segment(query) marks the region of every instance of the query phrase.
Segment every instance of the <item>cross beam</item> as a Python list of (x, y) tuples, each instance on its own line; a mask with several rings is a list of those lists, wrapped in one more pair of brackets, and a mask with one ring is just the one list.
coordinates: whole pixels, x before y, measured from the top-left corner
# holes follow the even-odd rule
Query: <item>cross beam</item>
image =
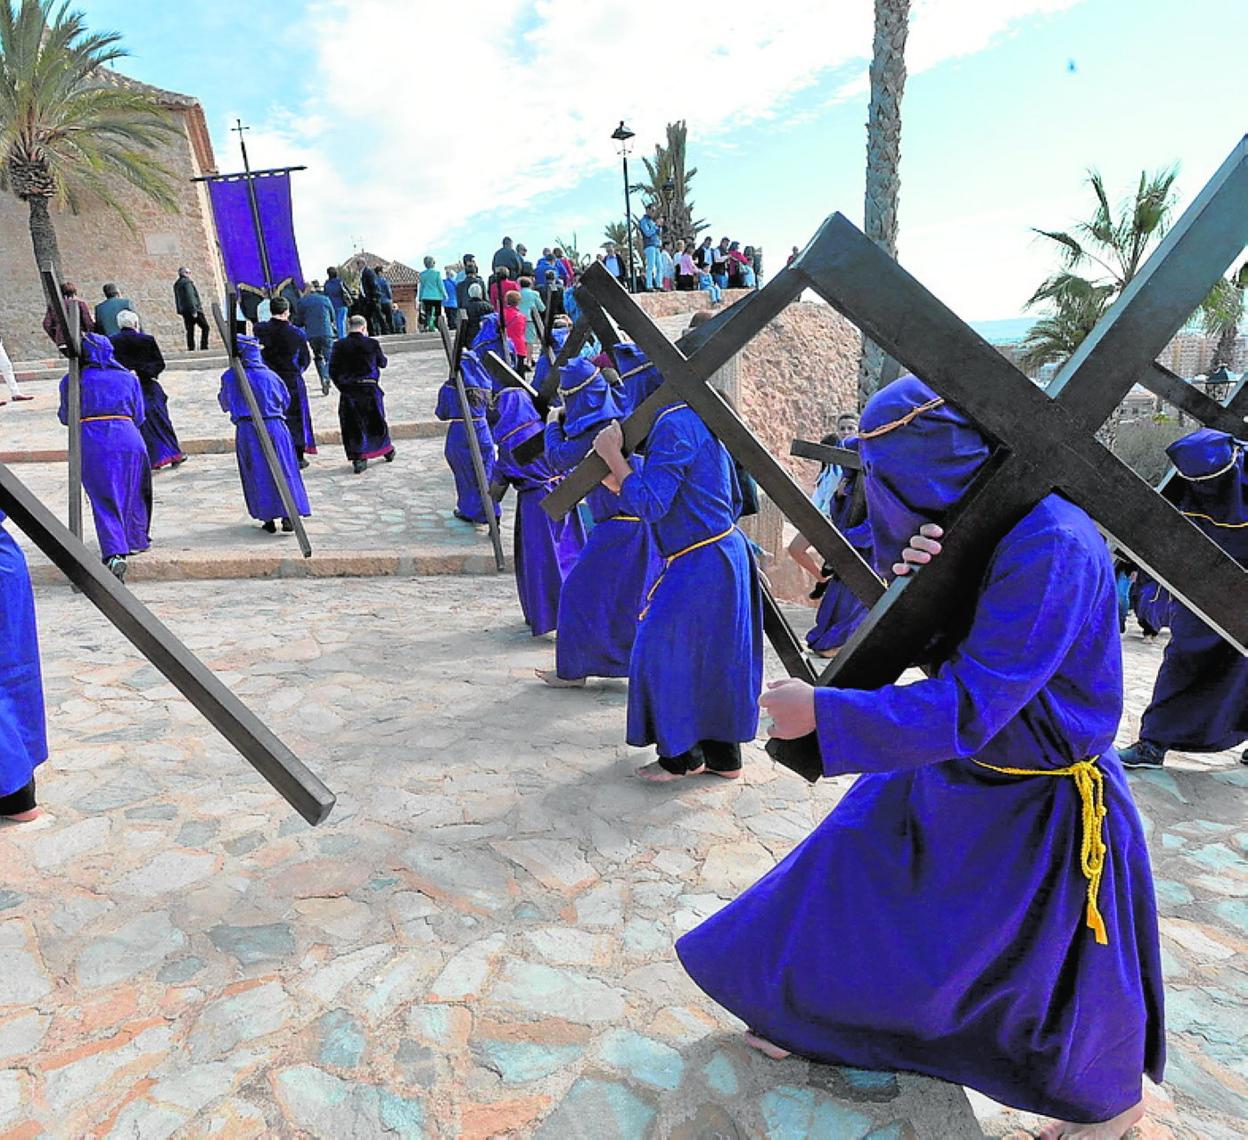
[(837, 465), (845, 469), (860, 470), (862, 466), (861, 458), (858, 452), (852, 449), (799, 439), (794, 439), (790, 446), (790, 456), (816, 460), (822, 463)]
[[(1154, 362), (1151, 369), (1144, 371), (1138, 378), (1138, 383), (1146, 389), (1193, 418), (1204, 426), (1239, 436), (1245, 432), (1245, 417), (1230, 410), (1230, 400), (1225, 405), (1217, 401), (1165, 367)], [(1245, 383), (1241, 379), (1240, 388)]]
[(66, 307), (53, 268), (46, 266), (39, 272), (49, 307), (67, 335), (67, 434), (68, 522), (70, 531), (81, 541), (83, 535), (82, 486), (81, 387), (81, 333), (79, 304)]
[(83, 543), (55, 518), (8, 468), (0, 464), (0, 507), (65, 575), (307, 822), (315, 826), (327, 818), (335, 803), (334, 795), (193, 653), (99, 562)]

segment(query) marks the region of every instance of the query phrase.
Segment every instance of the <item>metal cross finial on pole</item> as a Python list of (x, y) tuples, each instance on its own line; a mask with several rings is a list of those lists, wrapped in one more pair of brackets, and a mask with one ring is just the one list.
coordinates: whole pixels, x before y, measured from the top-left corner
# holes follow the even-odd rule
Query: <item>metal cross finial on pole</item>
[(244, 132), (252, 128), (241, 123), (241, 119), (236, 119), (236, 126), (230, 130), (238, 133), (244, 169), (244, 175), (264, 280), (264, 291), (266, 296), (272, 297), (274, 284), (267, 244), (262, 224), (255, 184), (245, 143)]

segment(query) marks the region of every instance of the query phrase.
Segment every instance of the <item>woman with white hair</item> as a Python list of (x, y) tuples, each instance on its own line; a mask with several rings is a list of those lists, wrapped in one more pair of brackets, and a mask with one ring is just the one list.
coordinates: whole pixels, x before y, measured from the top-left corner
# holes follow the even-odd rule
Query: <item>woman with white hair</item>
[(144, 440), (152, 469), (157, 470), (167, 466), (177, 467), (187, 458), (182, 451), (168, 413), (168, 398), (157, 378), (165, 369), (165, 361), (155, 338), (140, 331), (140, 319), (134, 311), (125, 308), (116, 315), (120, 331), (111, 338), (116, 360), (138, 377), (142, 391), (145, 415), (139, 428)]

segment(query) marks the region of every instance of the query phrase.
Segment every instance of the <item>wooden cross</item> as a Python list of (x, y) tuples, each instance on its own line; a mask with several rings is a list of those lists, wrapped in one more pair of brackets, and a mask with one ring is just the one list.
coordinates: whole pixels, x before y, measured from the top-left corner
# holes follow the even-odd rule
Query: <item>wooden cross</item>
[[(674, 347), (605, 271), (588, 270), (583, 283), (660, 370), (667, 383), (647, 404), (686, 400), (872, 612), (818, 680), (822, 684), (871, 689), (896, 680), (920, 647), (968, 613), (989, 558), (1005, 534), (1043, 497), (1056, 489), (1083, 508), (1133, 559), (1241, 652), (1248, 652), (1248, 573), (1099, 443), (1094, 434), (1248, 241), (1248, 141), (1241, 142), (1046, 391), (1040, 390), (841, 215), (832, 215), (796, 260), (691, 356)], [(944, 523), (946, 551), (933, 563), (885, 588), (706, 381), (777, 311), (807, 288), (815, 290), (884, 349), (970, 417), (997, 447)], [(816, 740), (769, 742), (773, 757), (813, 781), (822, 773)], [(554, 513), (601, 478), (602, 464), (587, 458), (548, 500)], [(634, 444), (647, 411), (645, 403), (625, 426), (625, 442)]]
[[(214, 301), (212, 307), (214, 321), (225, 346), (232, 372), (247, 405), (253, 427), (267, 467), (278, 491), (286, 516), (291, 522), (304, 558), (311, 558), (312, 548), (285, 472), (282, 468), (247, 374), (239, 356), (237, 338), (232, 332), (233, 321), (227, 322), (220, 305)], [(233, 315), (236, 310), (237, 298), (233, 292), (227, 292), (226, 309)]]
[(448, 361), (449, 379), (454, 381), (457, 393), (479, 496), (486, 515), (497, 571), (502, 572), (505, 568), (505, 558), (498, 519), (495, 512), (481, 449), (474, 427), (474, 414), (462, 376), (461, 359), (467, 337), (467, 321), (458, 322), (455, 336), (452, 341), (444, 313), (438, 312), (437, 326)]
[(796, 439), (791, 442), (789, 455), (796, 457), (816, 460), (822, 463), (836, 465), (844, 469), (860, 470), (862, 466), (861, 458), (858, 452), (850, 448), (824, 444), (808, 440)]
[(81, 310), (77, 303), (67, 307), (54, 272), (51, 266), (44, 266), (39, 272), (50, 309), (67, 335), (65, 348), (68, 360), (67, 371), (67, 413), (68, 523), (70, 531), (80, 542), (83, 536), (82, 488), (81, 391), (82, 353), (80, 320)]
[(161, 673), (306, 821), (315, 826), (327, 817), (335, 804), (335, 796), (245, 705), (85, 547), (81, 540), (63, 525), (6, 466), (0, 464), (0, 508), (133, 645)]

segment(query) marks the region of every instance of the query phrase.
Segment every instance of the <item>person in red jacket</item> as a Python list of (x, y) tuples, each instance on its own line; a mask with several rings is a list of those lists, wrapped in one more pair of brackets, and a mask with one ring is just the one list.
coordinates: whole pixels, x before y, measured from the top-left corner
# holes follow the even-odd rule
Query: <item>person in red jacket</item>
[(519, 307), (521, 296), (519, 290), (511, 289), (506, 292), (504, 298), (504, 324), (509, 343), (519, 363), (520, 371), (524, 372), (524, 363), (527, 359), (526, 337), (527, 319)]

